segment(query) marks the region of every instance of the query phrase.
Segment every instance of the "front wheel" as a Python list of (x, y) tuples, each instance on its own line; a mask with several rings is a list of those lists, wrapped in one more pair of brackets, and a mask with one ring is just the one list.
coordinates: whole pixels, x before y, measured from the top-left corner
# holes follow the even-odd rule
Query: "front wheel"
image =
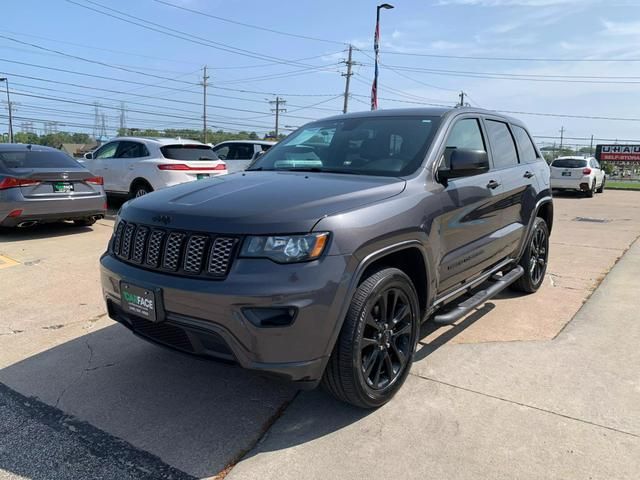
[(519, 263), (524, 268), (524, 275), (511, 285), (513, 289), (527, 293), (534, 293), (539, 289), (543, 282), (547, 267), (549, 250), (549, 231), (546, 223), (541, 217), (536, 217), (527, 247)]
[(337, 399), (362, 408), (376, 408), (388, 402), (404, 383), (411, 367), (419, 330), (419, 309), (416, 291), (409, 277), (399, 269), (386, 268), (371, 275), (362, 282), (356, 291), (322, 380), (323, 387)]

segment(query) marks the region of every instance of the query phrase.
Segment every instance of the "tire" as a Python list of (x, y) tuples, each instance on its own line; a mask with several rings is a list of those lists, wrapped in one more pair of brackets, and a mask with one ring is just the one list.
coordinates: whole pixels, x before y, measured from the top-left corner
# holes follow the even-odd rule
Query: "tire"
[(591, 199), (594, 195), (596, 191), (596, 180), (594, 179), (590, 189), (586, 192), (586, 196)]
[(606, 179), (604, 177), (601, 186), (597, 189), (597, 193), (603, 193), (605, 188)]
[(93, 225), (96, 223), (96, 219), (92, 218), (86, 218), (88, 219), (74, 220), (73, 222), (75, 226), (82, 227), (88, 227)]
[(145, 181), (138, 181), (132, 185), (131, 189), (129, 193), (129, 199), (132, 199), (140, 197), (152, 192), (153, 188)]
[[(417, 293), (409, 277), (399, 269), (385, 268), (371, 275), (362, 282), (355, 293), (321, 382), (323, 388), (337, 399), (361, 408), (377, 408), (387, 403), (402, 386), (410, 370), (417, 341), (420, 319)], [(381, 308), (385, 303), (388, 308)]]
[(537, 291), (543, 283), (548, 263), (549, 245), (549, 231), (546, 223), (541, 217), (536, 217), (525, 252), (521, 258), (519, 263), (524, 269), (524, 275), (510, 286), (515, 290), (527, 293), (533, 293)]

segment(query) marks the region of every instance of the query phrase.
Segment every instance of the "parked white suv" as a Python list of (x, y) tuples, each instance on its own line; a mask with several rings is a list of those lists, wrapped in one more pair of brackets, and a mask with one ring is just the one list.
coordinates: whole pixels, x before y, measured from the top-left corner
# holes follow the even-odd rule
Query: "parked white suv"
[(599, 163), (594, 157), (565, 156), (559, 157), (551, 163), (551, 188), (561, 190), (576, 190), (584, 192), (590, 197), (596, 193), (603, 193), (606, 181), (606, 176)]
[(218, 158), (209, 145), (193, 140), (161, 138), (119, 137), (106, 143), (93, 152), (85, 154), (84, 164), (93, 174), (104, 177), (104, 189), (108, 194), (125, 195), (132, 197), (138, 197), (155, 190), (216, 175), (227, 174), (226, 164)]
[(259, 154), (263, 153), (276, 143), (272, 141), (250, 140), (234, 140), (232, 141), (225, 141), (217, 144), (212, 148), (218, 157), (226, 162), (229, 173), (245, 170)]

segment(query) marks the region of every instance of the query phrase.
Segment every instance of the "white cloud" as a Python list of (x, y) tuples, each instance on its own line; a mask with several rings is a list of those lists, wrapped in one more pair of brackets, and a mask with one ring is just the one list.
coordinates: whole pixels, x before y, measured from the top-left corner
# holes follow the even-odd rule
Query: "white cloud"
[(640, 22), (637, 21), (633, 22), (615, 22), (606, 20), (602, 20), (603, 24), (605, 28), (603, 33), (608, 35), (623, 36), (631, 35), (638, 36), (640, 35)]

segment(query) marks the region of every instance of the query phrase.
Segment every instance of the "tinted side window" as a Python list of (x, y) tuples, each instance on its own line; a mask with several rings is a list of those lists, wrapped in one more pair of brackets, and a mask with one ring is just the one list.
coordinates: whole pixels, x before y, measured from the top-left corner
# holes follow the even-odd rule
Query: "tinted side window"
[(529, 163), (534, 162), (539, 159), (538, 155), (531, 139), (525, 129), (521, 127), (516, 125), (512, 125), (512, 130), (514, 134), (518, 148), (520, 156), (520, 161), (524, 163)]
[(458, 121), (453, 127), (447, 138), (443, 162), (440, 168), (446, 170), (450, 168), (450, 157), (453, 150), (458, 149), (466, 149), (486, 151), (485, 144), (478, 119), (470, 118), (466, 118)]
[(145, 145), (137, 142), (124, 141), (120, 143), (120, 145), (117, 156), (120, 158), (136, 158), (145, 157), (149, 155), (149, 153)]
[(485, 146), (479, 123), (477, 119), (468, 118), (459, 121), (454, 125), (446, 143), (446, 148), (460, 148), (478, 150), (485, 150)]
[(118, 148), (119, 142), (112, 142), (107, 144), (106, 144), (96, 151), (94, 158), (99, 159), (108, 159), (116, 157), (116, 152)]
[(518, 165), (518, 158), (516, 149), (513, 138), (506, 123), (487, 119), (486, 123), (488, 135), (492, 150), (493, 158), (494, 168), (502, 168)]
[(228, 157), (226, 158), (230, 159), (245, 160), (249, 160), (253, 158), (254, 152), (254, 148), (252, 144), (245, 144), (237, 143), (239, 144), (234, 144)]
[(213, 151), (217, 154), (219, 158), (225, 160), (227, 159), (230, 148), (230, 144), (224, 144), (226, 145), (219, 146), (214, 148)]

